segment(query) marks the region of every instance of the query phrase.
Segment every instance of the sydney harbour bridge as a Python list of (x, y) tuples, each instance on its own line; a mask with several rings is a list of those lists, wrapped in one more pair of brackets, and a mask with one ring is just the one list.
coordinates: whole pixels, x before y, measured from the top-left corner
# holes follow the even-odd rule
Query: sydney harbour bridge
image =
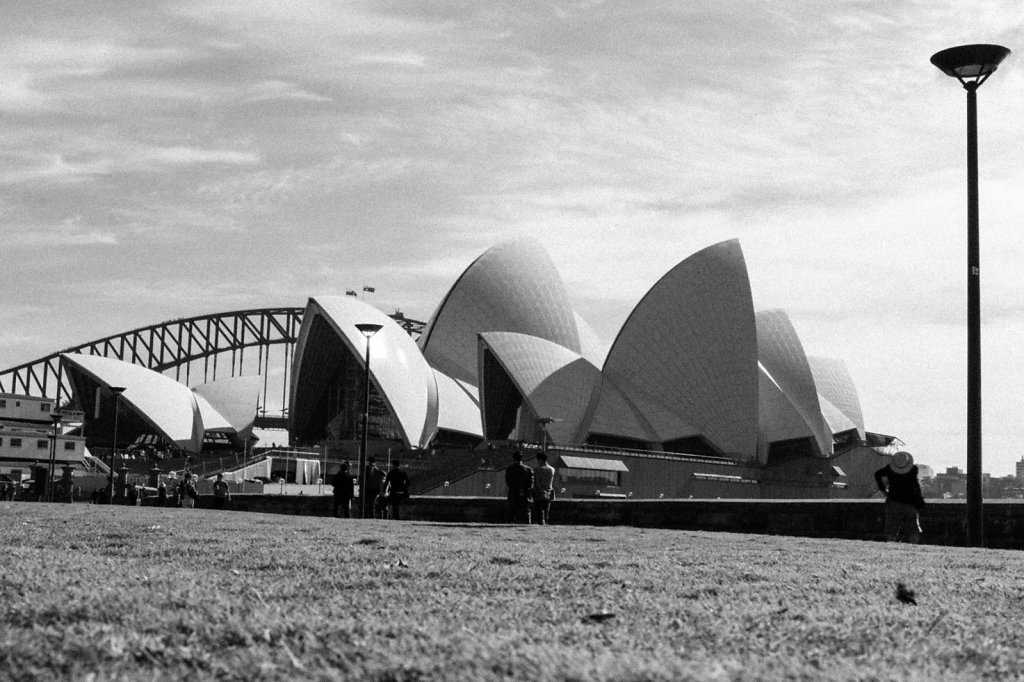
[[(294, 347), (301, 325), (304, 308), (283, 307), (233, 311), (172, 320), (140, 328), (62, 349), (47, 356), (0, 371), (0, 392), (51, 398), (62, 405), (72, 399), (71, 386), (60, 365), (61, 353), (83, 353), (119, 359), (163, 373), (191, 386), (229, 377), (259, 375), (262, 379), (256, 426), (267, 428), (286, 428), (288, 419), (289, 384)], [(425, 323), (407, 318), (400, 311), (389, 315), (416, 339), (422, 332)]]

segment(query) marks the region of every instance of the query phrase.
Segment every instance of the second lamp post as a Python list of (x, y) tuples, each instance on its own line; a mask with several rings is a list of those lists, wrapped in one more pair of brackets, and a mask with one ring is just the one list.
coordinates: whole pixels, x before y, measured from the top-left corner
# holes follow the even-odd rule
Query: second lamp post
[(362, 422), (361, 441), (358, 466), (360, 509), (360, 518), (366, 518), (366, 466), (368, 435), (370, 376), (370, 339), (382, 328), (382, 324), (368, 323), (362, 323), (355, 326), (363, 334), (366, 340), (364, 376), (364, 388)]

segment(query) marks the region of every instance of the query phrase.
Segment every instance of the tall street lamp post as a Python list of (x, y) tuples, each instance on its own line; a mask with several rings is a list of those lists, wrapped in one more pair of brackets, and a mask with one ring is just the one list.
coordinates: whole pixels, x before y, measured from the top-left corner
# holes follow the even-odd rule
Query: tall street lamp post
[(47, 501), (53, 502), (54, 498), (54, 492), (53, 494), (54, 485), (53, 481), (55, 473), (56, 450), (58, 435), (58, 429), (62, 419), (62, 414), (59, 412), (55, 412), (50, 415), (53, 422), (53, 429), (51, 449), (47, 477)]
[(127, 389), (124, 387), (115, 387), (113, 386), (108, 388), (114, 399), (115, 415), (113, 429), (113, 438), (110, 461), (110, 468), (108, 484), (108, 504), (114, 504), (114, 480), (115, 462), (117, 446), (117, 439), (119, 408), (119, 401), (121, 394)]
[(548, 445), (548, 433), (547, 428), (550, 424), (562, 420), (550, 417), (542, 417), (537, 420), (538, 425), (540, 425), (542, 432), (542, 439), (541, 450), (546, 456)]
[(977, 117), (977, 90), (1010, 53), (1009, 49), (997, 45), (977, 44), (945, 49), (931, 56), (931, 63), (949, 76), (956, 78), (967, 92), (968, 268), (968, 301), (967, 458), (967, 546), (983, 546), (982, 457), (982, 440), (980, 300)]
[(360, 518), (366, 518), (366, 467), (368, 432), (370, 373), (370, 340), (383, 326), (379, 324), (369, 323), (356, 324), (357, 329), (366, 337), (366, 342), (364, 376), (364, 387), (361, 442), (359, 453), (358, 471), (360, 490)]

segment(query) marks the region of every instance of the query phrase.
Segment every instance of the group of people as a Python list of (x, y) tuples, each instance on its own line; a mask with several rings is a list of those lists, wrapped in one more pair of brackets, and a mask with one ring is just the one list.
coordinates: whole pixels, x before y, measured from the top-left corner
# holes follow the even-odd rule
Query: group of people
[[(196, 477), (190, 472), (185, 472), (181, 480), (173, 484), (170, 491), (165, 481), (160, 481), (157, 486), (156, 498), (156, 507), (166, 507), (171, 496), (174, 495), (174, 506), (181, 508), (194, 508), (199, 495)], [(214, 482), (212, 492), (214, 509), (227, 509), (230, 499), (230, 489), (222, 474), (218, 473)], [(142, 496), (138, 487), (134, 484), (128, 484), (124, 489), (125, 503), (131, 506), (136, 506), (141, 502)], [(93, 491), (91, 502), (95, 504), (107, 504), (109, 500), (107, 487)]]
[(541, 525), (548, 524), (550, 509), (556, 493), (553, 486), (555, 470), (548, 462), (548, 457), (543, 451), (536, 456), (538, 464), (534, 469), (522, 462), (522, 453), (517, 450), (512, 454), (513, 462), (505, 470), (505, 475), (510, 523), (529, 524), (534, 520)]
[(7, 501), (13, 501), (15, 497), (15, 492), (18, 484), (13, 481), (8, 481), (0, 480), (0, 500)]
[[(401, 520), (401, 502), (409, 497), (409, 477), (401, 467), (400, 461), (396, 459), (391, 460), (390, 470), (386, 473), (377, 466), (375, 456), (367, 458), (367, 464), (363, 477), (364, 494), (362, 498), (368, 506), (368, 515), (373, 518), (386, 518), (387, 507), (390, 507), (390, 519)], [(352, 503), (355, 498), (355, 479), (351, 473), (349, 463), (343, 462), (332, 479), (333, 495), (333, 516), (337, 518), (350, 518)]]
[[(194, 508), (199, 495), (195, 477), (191, 472), (185, 472), (183, 478), (177, 485), (177, 506), (184, 508)], [(212, 486), (213, 498), (213, 508), (218, 509), (227, 509), (230, 499), (230, 489), (228, 483), (224, 480), (223, 473), (218, 473)], [(163, 507), (166, 503), (167, 495), (165, 484), (161, 482), (158, 488), (158, 504)]]

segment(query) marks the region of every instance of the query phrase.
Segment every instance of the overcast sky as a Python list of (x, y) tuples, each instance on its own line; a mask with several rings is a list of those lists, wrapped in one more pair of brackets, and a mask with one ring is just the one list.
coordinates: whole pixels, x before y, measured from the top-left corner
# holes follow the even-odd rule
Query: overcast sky
[[(920, 463), (965, 467), (966, 301), (965, 97), (962, 88), (928, 63), (939, 48), (988, 41), (1024, 51), (1024, 5), (1020, 1), (822, 2), (258, 2), (4, 2), (0, 34), (0, 369), (40, 357), (59, 348), (163, 320), (251, 307), (304, 304), (308, 297), (375, 285), (369, 303), (425, 320), (456, 277), (482, 251), (503, 239), (532, 234), (548, 247), (580, 312), (609, 343), (635, 303), (672, 265), (711, 243), (738, 236), (747, 259), (756, 308), (786, 308), (809, 353), (844, 358), (858, 387), (868, 430), (901, 436)], [(1024, 352), (1024, 275), (1020, 274), (1024, 190), (1024, 54), (1017, 53), (979, 91), (980, 122), (985, 470), (1005, 475), (1024, 454)]]

